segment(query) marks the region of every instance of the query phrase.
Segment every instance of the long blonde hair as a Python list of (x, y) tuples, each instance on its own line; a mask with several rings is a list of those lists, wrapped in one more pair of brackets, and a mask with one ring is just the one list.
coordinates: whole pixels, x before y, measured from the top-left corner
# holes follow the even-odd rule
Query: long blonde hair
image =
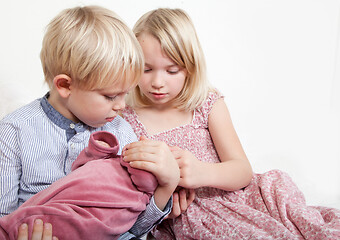
[[(151, 34), (154, 37), (159, 40), (162, 50), (173, 62), (187, 70), (187, 74), (184, 86), (175, 101), (175, 106), (180, 109), (188, 111), (191, 111), (201, 105), (206, 98), (209, 91), (214, 91), (207, 80), (205, 58), (192, 21), (186, 12), (181, 9), (158, 8), (143, 15), (136, 23), (133, 30), (137, 38), (143, 33)], [(147, 101), (138, 86), (127, 96), (127, 103), (135, 107), (143, 107), (147, 106)]]
[(118, 80), (125, 81), (130, 84), (137, 84), (144, 68), (144, 60), (142, 50), (135, 36), (132, 31), (120, 18), (117, 14), (105, 8), (97, 6), (85, 6), (66, 9), (60, 13), (49, 23), (44, 37), (40, 56), (46, 81), (51, 89), (53, 86), (53, 78), (59, 74), (65, 74), (71, 77), (73, 82), (79, 87), (86, 90), (98, 88), (104, 88)]

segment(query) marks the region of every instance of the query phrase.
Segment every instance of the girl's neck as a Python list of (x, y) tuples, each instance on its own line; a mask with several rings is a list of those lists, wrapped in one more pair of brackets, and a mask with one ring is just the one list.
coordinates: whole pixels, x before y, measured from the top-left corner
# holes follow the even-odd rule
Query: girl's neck
[(144, 125), (148, 134), (152, 135), (172, 129), (178, 127), (192, 123), (193, 116), (193, 112), (188, 112), (174, 108), (161, 109), (151, 108), (139, 108), (135, 110), (138, 116), (139, 121)]

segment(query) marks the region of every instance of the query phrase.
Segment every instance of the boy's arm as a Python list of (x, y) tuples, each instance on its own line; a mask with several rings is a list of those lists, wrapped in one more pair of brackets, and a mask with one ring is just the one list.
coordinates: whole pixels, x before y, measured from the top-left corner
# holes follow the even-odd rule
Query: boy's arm
[(166, 206), (163, 211), (159, 209), (155, 203), (154, 198), (155, 197), (152, 197), (145, 211), (142, 212), (139, 216), (136, 222), (133, 226), (129, 231), (129, 232), (122, 234), (119, 238), (119, 240), (125, 240), (130, 239), (134, 237), (141, 237), (147, 233), (155, 226), (159, 224), (170, 212), (172, 208), (172, 198), (170, 198)]
[[(167, 214), (170, 213), (172, 206), (172, 195), (178, 184), (180, 176), (178, 164), (169, 148), (164, 142), (149, 140), (143, 137), (142, 136), (141, 141), (131, 143), (125, 146), (123, 152), (124, 161), (129, 163), (131, 167), (148, 171), (154, 174), (159, 184), (146, 210), (139, 217), (135, 225), (131, 228), (130, 232), (135, 233), (135, 231), (139, 237), (141, 232), (142, 235), (152, 229), (152, 227), (160, 223)], [(135, 230), (140, 228), (144, 230), (138, 232)], [(158, 216), (156, 220), (153, 216)]]
[(2, 123), (1, 121), (0, 126), (0, 189), (0, 217), (6, 215), (15, 210), (18, 206), (18, 196), (19, 180), (21, 173), (21, 165), (19, 159), (19, 153), (18, 155), (19, 147), (17, 141), (17, 134), (14, 127), (9, 124)]

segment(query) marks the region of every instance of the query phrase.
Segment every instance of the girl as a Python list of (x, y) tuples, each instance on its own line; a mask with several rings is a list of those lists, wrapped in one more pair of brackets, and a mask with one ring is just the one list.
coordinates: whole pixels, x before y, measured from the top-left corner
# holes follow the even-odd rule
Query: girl
[(150, 139), (127, 145), (124, 152), (125, 159), (131, 166), (147, 170), (153, 169), (155, 163), (147, 160), (157, 154), (152, 148), (153, 140), (164, 141), (171, 147), (180, 169), (180, 187), (195, 190), (196, 198), (184, 213), (174, 219), (167, 219), (155, 228), (153, 234), (156, 239), (305, 239), (340, 239), (340, 210), (319, 207), (307, 207), (303, 195), (285, 173), (276, 170), (261, 174), (254, 174), (234, 129), (228, 110), (221, 94), (210, 86), (207, 80), (204, 57), (192, 22), (186, 13), (179, 9), (158, 9), (147, 13), (140, 18), (134, 27), (134, 32), (142, 47), (145, 59), (144, 73), (138, 85), (128, 97), (128, 106), (123, 111), (123, 116), (132, 126), (138, 137), (144, 136)]

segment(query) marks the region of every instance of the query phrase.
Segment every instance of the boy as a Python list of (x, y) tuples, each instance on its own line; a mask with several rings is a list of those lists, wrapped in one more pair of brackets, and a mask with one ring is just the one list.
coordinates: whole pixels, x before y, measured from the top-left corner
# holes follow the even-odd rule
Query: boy
[(10, 214), (0, 218), (0, 239), (17, 239), (17, 230), (20, 224), (25, 223), (32, 229), (33, 221), (38, 218), (53, 225), (53, 234), (57, 235), (59, 239), (75, 239), (90, 240), (94, 239), (109, 240), (117, 239), (120, 235), (128, 231), (136, 221), (139, 215), (146, 207), (158, 184), (154, 175), (149, 172), (134, 168), (122, 160), (122, 156), (117, 155), (119, 145), (116, 137), (108, 131), (98, 131), (91, 134), (88, 146), (82, 151), (72, 165), (72, 172), (54, 183), (46, 189), (34, 195), (24, 203), (16, 210)]
[[(52, 183), (70, 173), (72, 164), (81, 151), (86, 147), (91, 133), (101, 130), (108, 131), (114, 134), (117, 138), (121, 147), (118, 155), (126, 144), (137, 140), (129, 124), (116, 113), (125, 107), (125, 94), (134, 87), (143, 71), (144, 62), (142, 52), (138, 43), (132, 32), (120, 19), (116, 14), (104, 8), (92, 6), (93, 7), (79, 7), (64, 10), (50, 22), (45, 35), (41, 52), (41, 60), (46, 81), (50, 90), (43, 98), (38, 99), (3, 118), (0, 122), (0, 167), (1, 171), (0, 182), (0, 215), (4, 216), (12, 212), (33, 195), (48, 187)], [(138, 236), (142, 235), (151, 229), (157, 221), (161, 220), (171, 210), (171, 195), (178, 182), (178, 175), (165, 177), (169, 182), (160, 184), (146, 209), (139, 217), (135, 225), (131, 228), (130, 232)], [(170, 171), (159, 172), (155, 169), (157, 179), (163, 174), (168, 176)], [(127, 232), (123, 237), (131, 235)]]

